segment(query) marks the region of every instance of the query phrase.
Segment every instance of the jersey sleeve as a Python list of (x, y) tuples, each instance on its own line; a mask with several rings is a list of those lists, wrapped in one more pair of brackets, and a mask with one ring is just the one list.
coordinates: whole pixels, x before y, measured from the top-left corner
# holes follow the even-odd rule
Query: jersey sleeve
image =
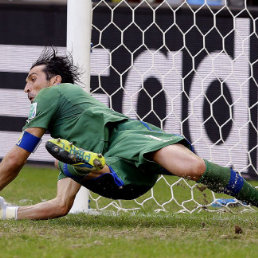
[(42, 89), (37, 96), (34, 101), (31, 105), (28, 118), (25, 125), (23, 128), (24, 131), (26, 128), (37, 127), (47, 129), (51, 120), (52, 119), (53, 119), (57, 111), (59, 104), (59, 90), (55, 87), (57, 86), (53, 86), (49, 88)]

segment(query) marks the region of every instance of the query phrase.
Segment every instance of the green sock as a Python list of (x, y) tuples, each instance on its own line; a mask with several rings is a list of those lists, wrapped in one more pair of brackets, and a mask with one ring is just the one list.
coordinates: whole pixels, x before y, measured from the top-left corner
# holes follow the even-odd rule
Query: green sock
[(245, 179), (244, 182), (244, 183), (242, 188), (236, 196), (236, 198), (245, 202), (249, 204), (251, 204), (257, 207), (258, 207), (258, 189), (257, 189), (253, 186), (249, 184)]
[(206, 170), (198, 182), (207, 185), (208, 188), (215, 192), (220, 193), (225, 193), (235, 197), (239, 200), (258, 207), (258, 189), (256, 189), (251, 185), (242, 177), (231, 168), (223, 167), (220, 166), (205, 160)]

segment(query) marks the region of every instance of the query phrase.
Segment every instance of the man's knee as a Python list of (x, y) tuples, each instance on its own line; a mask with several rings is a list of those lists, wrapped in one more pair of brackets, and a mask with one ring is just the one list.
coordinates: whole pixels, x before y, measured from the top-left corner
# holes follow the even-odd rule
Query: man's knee
[(187, 177), (191, 179), (196, 181), (200, 179), (201, 175), (202, 176), (206, 169), (206, 166), (204, 160), (197, 156), (195, 160), (192, 161), (191, 166), (191, 170), (188, 176)]

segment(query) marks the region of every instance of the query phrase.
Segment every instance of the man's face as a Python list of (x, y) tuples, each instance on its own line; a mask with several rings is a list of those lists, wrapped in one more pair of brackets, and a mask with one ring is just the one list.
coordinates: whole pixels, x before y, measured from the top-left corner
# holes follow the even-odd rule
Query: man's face
[(29, 100), (32, 102), (37, 95), (41, 89), (46, 88), (53, 85), (54, 84), (52, 78), (49, 80), (47, 80), (47, 76), (45, 72), (43, 71), (45, 67), (45, 65), (38, 65), (40, 66), (36, 66), (31, 69), (26, 79), (26, 84), (24, 90), (28, 95)]

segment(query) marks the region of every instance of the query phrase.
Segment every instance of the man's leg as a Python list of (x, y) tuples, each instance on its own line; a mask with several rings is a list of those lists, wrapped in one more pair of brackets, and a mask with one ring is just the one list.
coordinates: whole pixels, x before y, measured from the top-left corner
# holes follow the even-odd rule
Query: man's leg
[(169, 172), (177, 176), (183, 177), (197, 181), (202, 176), (206, 169), (204, 160), (199, 157), (186, 147), (181, 144), (174, 144), (165, 147), (153, 153), (153, 160), (159, 164)]
[(202, 159), (196, 155), (183, 145), (179, 144), (175, 144), (163, 148), (159, 150), (153, 154), (153, 160), (159, 164), (171, 173), (177, 176), (188, 178), (203, 184), (207, 185), (207, 187), (215, 192), (221, 193), (222, 192), (233, 196), (242, 201), (249, 203), (253, 205), (258, 206), (258, 190), (252, 186), (242, 177), (231, 168), (223, 167)]
[(104, 165), (103, 169), (99, 170), (91, 171), (90, 172), (85, 170), (77, 169), (75, 166), (64, 163), (58, 160), (55, 160), (55, 167), (60, 171), (67, 176), (71, 178), (76, 178), (80, 179), (85, 177), (86, 175), (87, 177), (87, 179), (91, 179), (96, 178), (106, 173), (110, 173), (110, 170), (108, 166), (106, 165)]

